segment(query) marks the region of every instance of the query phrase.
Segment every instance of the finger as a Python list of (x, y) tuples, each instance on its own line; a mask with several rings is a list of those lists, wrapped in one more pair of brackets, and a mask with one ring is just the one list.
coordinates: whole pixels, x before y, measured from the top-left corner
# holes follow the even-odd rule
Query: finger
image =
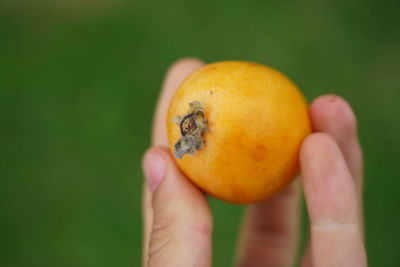
[[(337, 142), (343, 154), (349, 169), (356, 183), (356, 189), (359, 200), (359, 219), (360, 229), (363, 229), (362, 210), (362, 155), (357, 135), (356, 118), (348, 103), (340, 97), (333, 95), (325, 95), (314, 100), (310, 108), (310, 115), (314, 129), (319, 132), (323, 132), (331, 135)], [(311, 266), (310, 249), (310, 244), (306, 250), (303, 260), (303, 266)]]
[(147, 266), (147, 259), (149, 242), (151, 230), (151, 226), (153, 222), (153, 212), (151, 204), (151, 193), (149, 188), (145, 182), (143, 186), (142, 207), (142, 211), (143, 215), (142, 219), (143, 227), (143, 239), (142, 260), (142, 266)]
[[(188, 59), (182, 59), (174, 63), (169, 69), (165, 78), (162, 90), (161, 90), (154, 116), (152, 136), (152, 145), (167, 146), (168, 144), (166, 134), (166, 123), (165, 118), (169, 103), (175, 91), (181, 82), (191, 73), (202, 66), (202, 62), (196, 59)], [(151, 193), (146, 185), (144, 185), (143, 196), (143, 224), (144, 228), (143, 245), (143, 265), (146, 266), (146, 261), (148, 253), (148, 249), (149, 239), (153, 217), (152, 219)]]
[(271, 266), (293, 266), (299, 237), (299, 211), (300, 191), (299, 182), (296, 181), (285, 190), (272, 198), (260, 203), (254, 204), (247, 209), (240, 235), (238, 247), (237, 265), (242, 267)]
[(301, 262), (301, 267), (312, 267), (313, 265), (312, 266), (311, 249), (311, 240), (308, 240), (308, 244), (304, 252), (303, 258)]
[(310, 229), (311, 243), (311, 260), (313, 266), (366, 266), (366, 257), (363, 243), (361, 230), (358, 222), (358, 203), (354, 182), (341, 151), (334, 139), (329, 135), (321, 133), (317, 133), (308, 137), (303, 143), (300, 153), (300, 162), (303, 175), (303, 182), (306, 201), (310, 217), (311, 231)]
[(312, 104), (310, 108), (310, 113), (312, 124), (316, 131), (326, 133), (330, 135), (335, 139), (341, 150), (351, 174), (354, 178), (356, 185), (357, 194), (361, 195), (362, 188), (362, 155), (358, 139), (357, 132), (356, 118), (349, 104), (343, 99), (335, 95), (326, 95), (317, 98)]
[(338, 144), (347, 164), (356, 186), (356, 193), (358, 197), (359, 206), (359, 220), (360, 228), (363, 232), (363, 207), (362, 203), (363, 166), (362, 153), (358, 139), (356, 118), (349, 104), (341, 97), (334, 95), (326, 95), (317, 98), (311, 105), (310, 112), (312, 123), (316, 131), (326, 133), (332, 136)]
[(154, 218), (150, 238), (147, 267), (189, 266), (207, 267), (211, 265), (211, 243), (212, 221), (211, 212), (205, 196), (193, 185), (186, 179), (176, 167), (167, 149), (157, 148), (152, 148), (145, 154), (143, 167), (147, 182), (152, 192), (152, 204), (154, 212)]
[(178, 87), (187, 76), (204, 65), (200, 60), (196, 59), (189, 58), (185, 58), (180, 60), (176, 62), (170, 67), (168, 71), (164, 82), (163, 89), (161, 90), (157, 105), (154, 119), (153, 123), (153, 127), (152, 144), (156, 146), (168, 146), (168, 143), (166, 133), (166, 122), (165, 120), (169, 103), (175, 92)]

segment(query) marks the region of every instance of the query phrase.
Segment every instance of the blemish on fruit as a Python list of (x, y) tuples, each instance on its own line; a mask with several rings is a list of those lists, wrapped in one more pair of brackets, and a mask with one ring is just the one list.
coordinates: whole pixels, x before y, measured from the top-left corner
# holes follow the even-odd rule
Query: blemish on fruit
[(260, 144), (258, 144), (251, 150), (250, 154), (255, 161), (263, 161), (266, 156), (267, 152), (267, 148), (264, 146)]
[(198, 101), (193, 102), (189, 103), (189, 108), (188, 113), (183, 116), (184, 117), (177, 116), (173, 118), (173, 122), (177, 124), (180, 127), (181, 137), (174, 145), (174, 156), (180, 159), (186, 154), (195, 154), (199, 150), (203, 148), (204, 144), (204, 140), (203, 135), (208, 130), (208, 126), (207, 121), (205, 118), (205, 112), (202, 103)]

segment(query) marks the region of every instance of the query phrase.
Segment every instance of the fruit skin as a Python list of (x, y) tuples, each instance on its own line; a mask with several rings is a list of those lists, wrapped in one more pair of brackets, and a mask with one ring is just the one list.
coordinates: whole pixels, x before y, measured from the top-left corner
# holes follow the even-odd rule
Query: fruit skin
[(203, 104), (208, 125), (208, 130), (203, 136), (205, 146), (193, 155), (186, 154), (182, 159), (175, 158), (176, 163), (187, 177), (205, 192), (218, 198), (233, 203), (249, 203), (261, 201), (278, 192), (291, 182), (299, 169), (298, 156), (301, 143), (306, 136), (312, 132), (308, 112), (308, 106), (303, 96), (297, 87), (284, 75), (273, 69), (256, 63), (232, 61), (225, 61), (207, 65), (193, 73), (180, 85), (170, 103), (167, 115), (167, 134), (172, 153), (175, 144), (181, 137), (180, 129), (173, 121), (174, 116), (184, 116), (188, 110), (188, 104), (196, 100)]

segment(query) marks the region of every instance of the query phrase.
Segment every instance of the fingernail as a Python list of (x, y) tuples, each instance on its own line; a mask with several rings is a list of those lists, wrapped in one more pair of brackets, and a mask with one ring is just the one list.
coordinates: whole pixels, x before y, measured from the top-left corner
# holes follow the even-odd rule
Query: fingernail
[(154, 192), (163, 179), (165, 175), (166, 169), (166, 165), (165, 161), (161, 155), (154, 151), (150, 151), (145, 155), (144, 162), (144, 172), (147, 183), (152, 192)]

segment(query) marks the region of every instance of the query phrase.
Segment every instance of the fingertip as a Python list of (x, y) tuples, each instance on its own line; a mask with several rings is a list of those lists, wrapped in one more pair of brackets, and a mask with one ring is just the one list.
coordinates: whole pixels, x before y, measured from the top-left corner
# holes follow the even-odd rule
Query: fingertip
[(195, 69), (204, 65), (204, 62), (201, 60), (197, 58), (193, 57), (183, 57), (185, 58), (181, 58), (173, 62), (168, 69), (168, 73), (179, 72), (188, 68), (191, 69)]
[[(160, 168), (154, 166), (155, 158), (161, 159), (165, 165), (165, 176), (161, 181), (156, 179), (156, 182), (160, 182), (156, 185), (156, 191), (153, 195), (153, 203), (157, 202), (162, 206), (173, 204), (176, 209), (186, 210), (196, 208), (199, 214), (211, 214), (210, 213), (206, 198), (203, 192), (198, 188), (184, 175), (176, 164), (169, 150), (162, 147), (154, 147), (146, 150), (144, 157), (143, 164), (146, 176), (146, 168), (149, 168), (148, 162), (152, 162), (151, 166), (153, 169), (150, 174), (155, 174), (157, 175)], [(150, 188), (154, 188), (151, 181), (149, 181)], [(208, 220), (208, 215), (204, 218)]]
[(175, 172), (175, 173), (183, 176), (175, 162), (170, 152), (166, 147), (155, 146), (150, 148), (144, 153), (143, 160), (143, 164), (145, 164), (145, 161), (150, 157), (154, 156), (162, 158), (162, 159), (166, 164), (168, 166), (168, 170), (171, 171), (171, 170)]
[(305, 139), (301, 147), (300, 152), (300, 164), (303, 175), (303, 181), (305, 184), (312, 183), (319, 179), (324, 179), (327, 174), (335, 172), (335, 169), (338, 168), (338, 164), (345, 165), (343, 157), (337, 144), (334, 138), (328, 134), (324, 133), (314, 133)]
[(171, 90), (175, 91), (176, 89), (183, 80), (189, 75), (196, 70), (200, 68), (204, 65), (204, 62), (199, 59), (195, 58), (193, 58), (187, 57), (189, 58), (185, 58), (179, 59), (171, 64), (168, 69), (165, 80), (164, 90)]
[(348, 102), (340, 96), (330, 94), (328, 95), (324, 95), (319, 97), (312, 102), (310, 109), (310, 114), (313, 126), (316, 131), (333, 133), (340, 132), (341, 135), (345, 135), (350, 137), (355, 136), (356, 130), (356, 119), (355, 115)]
[(171, 169), (177, 174), (179, 171), (172, 159), (170, 153), (167, 148), (161, 147), (155, 147), (148, 148), (145, 152), (142, 159), (142, 167), (145, 173), (145, 175), (150, 171), (148, 170), (154, 167), (154, 161), (159, 161), (165, 164), (165, 171), (171, 171)]
[(165, 150), (165, 149), (158, 147), (150, 147), (143, 153), (142, 160), (142, 169), (144, 170), (147, 168), (148, 164), (153, 156), (153, 155), (163, 157), (163, 150)]
[(161, 150), (156, 149), (152, 148), (145, 152), (142, 162), (144, 172), (147, 184), (149, 189), (154, 192), (163, 180), (165, 176), (167, 169), (167, 163), (164, 156), (162, 154)]
[(167, 149), (163, 147), (154, 146), (149, 148), (144, 152), (142, 160), (143, 165), (145, 161), (149, 156), (150, 155), (155, 154), (160, 155), (158, 156), (165, 158), (163, 157), (168, 157), (168, 153), (169, 153)]
[(300, 151), (300, 162), (308, 162), (308, 160), (317, 157), (322, 154), (326, 155), (326, 153), (336, 149), (337, 151), (337, 145), (333, 137), (328, 134), (324, 133), (314, 133), (307, 137), (303, 142)]

